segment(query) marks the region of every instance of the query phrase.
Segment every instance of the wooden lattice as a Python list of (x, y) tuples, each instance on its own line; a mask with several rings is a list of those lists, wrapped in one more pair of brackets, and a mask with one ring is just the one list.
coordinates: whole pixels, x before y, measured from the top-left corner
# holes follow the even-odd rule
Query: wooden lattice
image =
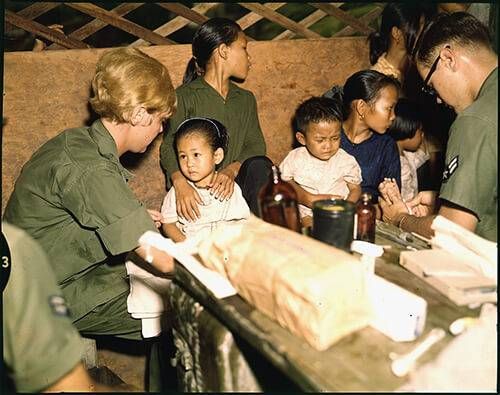
[[(70, 49), (87, 48), (91, 46), (84, 40), (108, 26), (112, 26), (138, 38), (129, 46), (176, 44), (174, 40), (168, 37), (191, 23), (199, 25), (208, 20), (206, 13), (224, 3), (193, 3), (192, 8), (180, 3), (160, 2), (155, 4), (167, 10), (176, 16), (155, 29), (150, 30), (126, 18), (127, 14), (143, 6), (146, 3), (122, 3), (109, 11), (92, 3), (74, 3), (36, 2), (17, 12), (5, 9), (5, 26), (6, 30), (18, 27), (50, 42), (47, 49)], [(368, 25), (381, 14), (383, 4), (375, 3), (371, 11), (359, 18), (355, 17), (340, 8), (343, 3), (307, 3), (313, 8), (312, 12), (300, 21), (295, 21), (279, 12), (280, 8), (289, 3), (236, 3), (248, 12), (237, 20), (244, 31), (264, 19), (280, 26), (285, 30), (276, 35), (273, 40), (291, 39), (297, 37), (318, 39), (325, 37), (314, 31), (310, 27), (327, 16), (333, 17), (345, 24), (344, 28), (332, 35), (337, 37), (358, 34), (366, 35), (374, 30)], [(78, 28), (67, 35), (42, 24), (34, 20), (57, 7), (69, 7), (91, 17), (91, 21)], [(256, 39), (246, 34), (250, 40)]]

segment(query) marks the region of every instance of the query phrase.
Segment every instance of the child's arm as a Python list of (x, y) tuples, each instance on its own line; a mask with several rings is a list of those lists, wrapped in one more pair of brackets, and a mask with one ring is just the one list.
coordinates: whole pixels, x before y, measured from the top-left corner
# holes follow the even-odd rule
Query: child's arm
[(162, 230), (166, 236), (175, 242), (185, 241), (186, 237), (180, 230), (176, 225), (175, 223), (162, 223), (161, 228), (162, 226)]
[(348, 182), (346, 182), (349, 192), (345, 200), (355, 203), (359, 200), (362, 191), (361, 186), (360, 184), (356, 184)]
[(292, 179), (287, 181), (292, 185), (297, 194), (297, 199), (299, 203), (307, 207), (312, 208), (313, 203), (318, 200), (322, 200), (336, 198), (341, 198), (340, 196), (329, 194), (314, 194), (309, 192), (304, 189)]

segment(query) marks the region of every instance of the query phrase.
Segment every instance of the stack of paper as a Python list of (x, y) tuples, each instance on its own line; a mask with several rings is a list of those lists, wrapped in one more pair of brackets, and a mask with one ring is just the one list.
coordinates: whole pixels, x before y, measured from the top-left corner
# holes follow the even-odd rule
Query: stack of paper
[(496, 244), (482, 238), (441, 216), (437, 216), (432, 226), (436, 234), (431, 240), (432, 250), (427, 250), (402, 252), (400, 256), (400, 264), (426, 281), (448, 297), (458, 305), (463, 305), (472, 303), (497, 302), (497, 248)]

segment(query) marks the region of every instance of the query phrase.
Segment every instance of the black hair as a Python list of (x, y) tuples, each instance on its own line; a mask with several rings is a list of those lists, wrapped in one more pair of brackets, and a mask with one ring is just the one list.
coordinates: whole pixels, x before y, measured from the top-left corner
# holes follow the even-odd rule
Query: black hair
[(466, 46), (473, 47), (482, 46), (492, 50), (490, 35), (487, 27), (471, 14), (464, 12), (457, 12), (452, 14), (444, 13), (438, 14), (425, 26), (416, 44), (414, 52), (414, 57), (415, 61), (430, 66), (435, 59), (435, 48), (448, 43), (453, 42), (461, 46)]
[(405, 44), (408, 55), (412, 53), (420, 26), (420, 18), (427, 15), (427, 11), (416, 3), (407, 3), (388, 3), (383, 9), (379, 31), (371, 33), (368, 38), (370, 55), (370, 64), (375, 64), (380, 56), (387, 51), (389, 47), (392, 27), (397, 27), (404, 33)]
[(417, 130), (422, 127), (422, 119), (418, 110), (417, 103), (405, 98), (400, 98), (395, 107), (395, 118), (389, 128), (387, 129), (386, 134), (390, 135), (396, 141), (413, 138), (415, 135)]
[(204, 137), (214, 152), (217, 148), (222, 148), (224, 152), (226, 152), (229, 138), (227, 130), (223, 124), (216, 120), (211, 118), (194, 117), (187, 119), (179, 125), (175, 133), (174, 140), (174, 147), (177, 152), (178, 143), (180, 139), (188, 136), (197, 135)]
[(311, 97), (300, 104), (297, 108), (294, 115), (292, 123), (296, 132), (306, 133), (308, 126), (311, 122), (318, 123), (322, 121), (335, 122), (342, 122), (342, 116), (341, 105), (338, 101), (325, 97)]
[(229, 45), (238, 39), (238, 33), (242, 31), (241, 27), (235, 22), (226, 18), (212, 18), (202, 24), (195, 33), (192, 43), (192, 57), (188, 63), (183, 79), (183, 84), (191, 82), (206, 71), (206, 66), (211, 57), (213, 52), (219, 45), (224, 44)]
[(335, 86), (325, 93), (323, 97), (329, 97), (342, 103), (343, 121), (349, 117), (351, 110), (351, 103), (355, 100), (361, 99), (370, 104), (377, 100), (382, 89), (388, 86), (394, 86), (399, 92), (400, 88), (400, 84), (398, 80), (393, 77), (374, 70), (361, 70), (351, 75), (346, 81), (343, 87)]

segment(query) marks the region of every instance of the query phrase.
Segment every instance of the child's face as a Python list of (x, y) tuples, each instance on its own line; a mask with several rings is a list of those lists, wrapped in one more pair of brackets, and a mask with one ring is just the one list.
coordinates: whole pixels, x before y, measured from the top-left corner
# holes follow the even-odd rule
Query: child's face
[(306, 133), (297, 132), (296, 137), (299, 142), (303, 145), (305, 145), (310, 154), (318, 159), (326, 161), (336, 154), (340, 146), (341, 124), (339, 121), (321, 121), (318, 123), (311, 122), (307, 127)]
[(219, 151), (223, 150), (219, 148), (214, 152), (212, 148), (204, 137), (198, 134), (192, 134), (180, 139), (177, 144), (178, 158), (180, 169), (184, 176), (191, 181), (198, 187), (206, 187), (209, 183), (215, 171), (216, 165), (222, 161)]
[(364, 113), (364, 121), (369, 128), (378, 133), (381, 134), (385, 133), (395, 118), (394, 108), (398, 100), (398, 91), (393, 85), (384, 87), (380, 91), (379, 96), (374, 103), (367, 105), (367, 109)]
[(423, 139), (423, 132), (421, 128), (418, 128), (413, 138), (407, 139), (405, 139), (403, 143), (403, 149), (409, 151), (413, 152), (418, 150), (422, 143)]

